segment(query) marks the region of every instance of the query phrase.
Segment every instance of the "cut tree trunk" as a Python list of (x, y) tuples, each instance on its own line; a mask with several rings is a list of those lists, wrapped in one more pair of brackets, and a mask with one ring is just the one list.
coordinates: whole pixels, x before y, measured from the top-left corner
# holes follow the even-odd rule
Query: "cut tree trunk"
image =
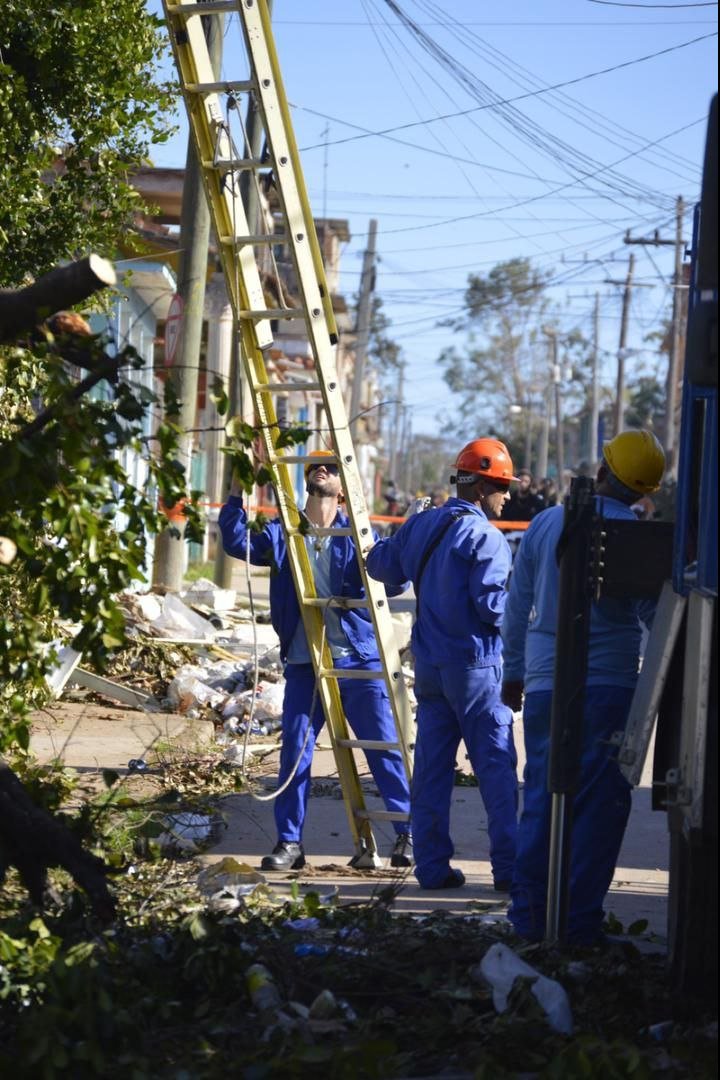
[(18, 335), (35, 327), (52, 314), (81, 302), (94, 293), (116, 283), (116, 276), (112, 263), (94, 254), (73, 263), (55, 268), (28, 286), (18, 289), (0, 289), (0, 342), (14, 341)]

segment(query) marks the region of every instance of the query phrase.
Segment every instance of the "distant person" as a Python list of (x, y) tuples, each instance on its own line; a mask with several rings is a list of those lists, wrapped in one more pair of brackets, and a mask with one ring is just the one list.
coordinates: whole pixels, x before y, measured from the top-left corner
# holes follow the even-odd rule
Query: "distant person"
[(545, 508), (548, 508), (557, 505), (559, 500), (559, 493), (555, 481), (551, 478), (547, 478), (543, 480), (538, 492), (539, 495), (543, 500)]
[(512, 556), (502, 532), (491, 523), (500, 516), (513, 476), (512, 460), (504, 444), (493, 438), (480, 438), (468, 444), (457, 457), (456, 495), (436, 510), (410, 516), (394, 536), (377, 542), (367, 555), (368, 574), (395, 590), (408, 578), (412, 580), (416, 597), (416, 618), (412, 633), (412, 650), (415, 660), (415, 692), (418, 703), (415, 766), (411, 792), (411, 815), (418, 883), (425, 889), (456, 889), (464, 884), (464, 874), (450, 863), (454, 850), (450, 832), (450, 812), (457, 750), (461, 739), (465, 744), (487, 813), (491, 864), (496, 892), (509, 890), (514, 860), (518, 793), (511, 711), (501, 703), (502, 655), (500, 633)]
[(519, 469), (517, 480), (517, 487), (510, 495), (502, 511), (502, 520), (509, 521), (530, 521), (546, 507), (542, 498), (532, 490), (533, 478), (531, 471), (527, 469)]
[(394, 480), (388, 480), (384, 496), (386, 505), (385, 512), (388, 516), (398, 516), (400, 512), (400, 508), (402, 495), (396, 486)]

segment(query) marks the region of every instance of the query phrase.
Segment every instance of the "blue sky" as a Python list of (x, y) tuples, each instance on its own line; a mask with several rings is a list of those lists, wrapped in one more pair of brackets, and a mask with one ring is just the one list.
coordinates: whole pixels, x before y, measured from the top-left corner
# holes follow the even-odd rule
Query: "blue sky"
[[(468, 273), (486, 273), (499, 261), (524, 255), (559, 278), (551, 293), (553, 313), (562, 327), (580, 326), (589, 334), (594, 293), (600, 290), (604, 383), (612, 385), (620, 315), (620, 290), (604, 280), (623, 278), (631, 249), (637, 254), (636, 280), (649, 284), (634, 291), (629, 344), (638, 350), (671, 304), (672, 248), (625, 247), (624, 233), (674, 235), (674, 199), (681, 194), (691, 206), (698, 196), (708, 103), (717, 86), (717, 5), (706, 4), (556, 0), (509, 0), (503, 5), (476, 0), (275, 0), (273, 14), (276, 41), (314, 214), (348, 218), (353, 236), (343, 255), (342, 289), (349, 298), (357, 291), (369, 219), (378, 219), (378, 291), (407, 361), (405, 392), (415, 432), (440, 433), (456, 407), (436, 360), (443, 347), (463, 340), (435, 323), (460, 312)], [(185, 127), (154, 159), (157, 165), (183, 166)], [(230, 29), (225, 50), (224, 78), (243, 77)], [(628, 377), (656, 362), (650, 351), (629, 360)], [(398, 20), (395, 5), (418, 25), (415, 34)], [(549, 93), (546, 87), (578, 80)]]

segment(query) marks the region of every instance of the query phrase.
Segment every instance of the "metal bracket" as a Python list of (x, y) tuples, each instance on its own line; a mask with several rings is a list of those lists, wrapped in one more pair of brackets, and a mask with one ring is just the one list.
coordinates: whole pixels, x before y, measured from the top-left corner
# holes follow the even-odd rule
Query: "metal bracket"
[(355, 856), (349, 861), (348, 865), (355, 869), (378, 869), (382, 867), (382, 861), (376, 849), (369, 846), (366, 840), (361, 839), (358, 844), (358, 850)]

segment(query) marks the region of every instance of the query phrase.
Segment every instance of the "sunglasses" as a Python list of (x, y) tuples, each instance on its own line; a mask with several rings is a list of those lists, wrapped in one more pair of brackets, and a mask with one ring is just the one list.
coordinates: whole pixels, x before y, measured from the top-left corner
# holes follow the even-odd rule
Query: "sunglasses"
[(498, 492), (507, 493), (510, 488), (510, 483), (502, 480), (496, 480), (485, 477), (483, 477), (484, 483)]
[(324, 468), (328, 474), (339, 475), (339, 466), (336, 464), (329, 464), (319, 463), (311, 465), (308, 469), (308, 476), (320, 468)]

